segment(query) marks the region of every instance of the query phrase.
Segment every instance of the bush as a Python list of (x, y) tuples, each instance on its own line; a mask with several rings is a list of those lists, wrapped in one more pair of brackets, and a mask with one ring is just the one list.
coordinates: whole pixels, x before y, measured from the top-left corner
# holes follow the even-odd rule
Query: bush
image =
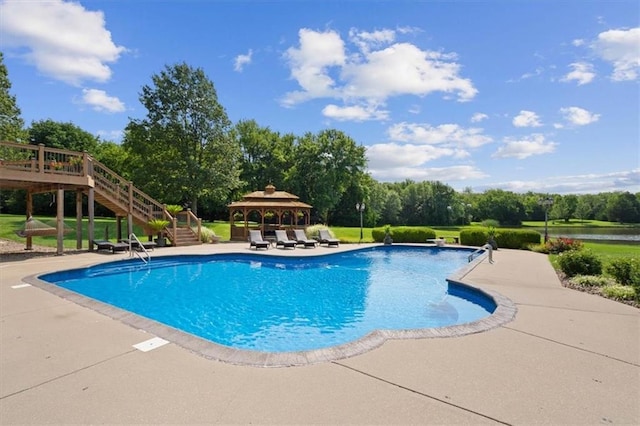
[(218, 242), (220, 238), (221, 237), (217, 236), (213, 230), (209, 228), (203, 226), (202, 228), (201, 226), (201, 242), (204, 243), (211, 243)]
[(602, 272), (602, 261), (594, 254), (588, 250), (573, 250), (561, 253), (558, 257), (558, 263), (562, 272), (569, 277), (573, 277), (577, 275), (600, 275)]
[(606, 297), (618, 300), (639, 300), (640, 298), (634, 287), (626, 286), (618, 284), (607, 286), (601, 289), (603, 295), (607, 296)]
[(583, 243), (580, 241), (561, 237), (554, 240), (549, 239), (545, 245), (548, 247), (549, 253), (556, 254), (571, 250), (581, 250), (583, 247)]
[(558, 254), (566, 251), (573, 250), (579, 250), (583, 248), (583, 243), (580, 241), (561, 237), (555, 240), (550, 239), (545, 243), (536, 245), (530, 247), (533, 251), (541, 253), (550, 254)]
[[(499, 248), (504, 248), (521, 249), (529, 246), (532, 244), (539, 244), (541, 236), (537, 231), (527, 230), (513, 230), (506, 229), (495, 231), (495, 239)], [(460, 241), (462, 245), (477, 246), (482, 246), (486, 244), (489, 238), (489, 231), (484, 229), (472, 228), (467, 228), (460, 231)]]
[(620, 285), (631, 285), (636, 287), (640, 287), (640, 260), (633, 258), (615, 258), (605, 268), (605, 272), (614, 278)]
[(327, 230), (333, 239), (335, 237), (334, 233), (330, 230), (330, 228), (325, 225), (313, 225), (308, 227), (307, 227), (305, 231), (308, 238), (316, 239), (319, 238), (319, 233), (320, 229)]
[(460, 243), (464, 245), (473, 246), (482, 246), (487, 243), (489, 235), (487, 231), (482, 229), (474, 228), (469, 228), (460, 230)]
[(602, 287), (614, 285), (615, 283), (612, 279), (599, 275), (579, 275), (570, 279), (570, 283), (576, 286), (581, 287)]
[[(404, 227), (391, 227), (389, 231), (394, 243), (424, 243), (428, 239), (432, 239), (436, 237), (436, 233), (433, 229), (426, 227)], [(372, 236), (375, 242), (383, 242), (386, 232), (386, 227), (372, 228)]]
[(537, 231), (527, 230), (499, 230), (496, 234), (496, 241), (499, 247), (517, 249), (525, 248), (532, 244), (536, 244), (540, 243), (541, 236)]
[(184, 210), (182, 206), (180, 205), (166, 205), (165, 209), (166, 209), (169, 214), (173, 217), (176, 217), (178, 213), (182, 212)]

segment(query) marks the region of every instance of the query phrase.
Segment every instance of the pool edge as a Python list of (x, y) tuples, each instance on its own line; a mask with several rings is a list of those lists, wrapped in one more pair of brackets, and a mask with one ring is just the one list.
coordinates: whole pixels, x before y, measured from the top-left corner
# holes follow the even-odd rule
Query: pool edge
[(24, 277), (24, 281), (59, 297), (112, 318), (131, 327), (162, 338), (202, 357), (231, 364), (258, 367), (282, 367), (303, 366), (349, 358), (368, 352), (381, 346), (388, 340), (458, 337), (490, 330), (512, 321), (515, 317), (517, 309), (512, 301), (499, 293), (481, 288), (462, 280), (466, 275), (486, 258), (486, 253), (479, 256), (467, 265), (447, 278), (448, 282), (479, 292), (495, 302), (496, 308), (492, 314), (479, 320), (462, 324), (435, 328), (392, 330), (376, 330), (357, 340), (340, 345), (316, 350), (271, 353), (237, 349), (221, 345), (94, 299), (76, 293), (40, 279), (45, 272)]

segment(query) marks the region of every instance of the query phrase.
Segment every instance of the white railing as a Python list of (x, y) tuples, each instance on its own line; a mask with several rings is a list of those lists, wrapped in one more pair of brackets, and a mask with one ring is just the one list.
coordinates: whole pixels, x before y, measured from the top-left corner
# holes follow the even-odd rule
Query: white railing
[[(151, 256), (147, 250), (134, 233), (131, 233), (128, 240), (129, 244), (129, 253), (131, 258), (135, 255), (146, 264), (151, 261)], [(137, 244), (134, 248), (134, 241)], [(146, 257), (146, 260), (143, 256), (143, 252)]]

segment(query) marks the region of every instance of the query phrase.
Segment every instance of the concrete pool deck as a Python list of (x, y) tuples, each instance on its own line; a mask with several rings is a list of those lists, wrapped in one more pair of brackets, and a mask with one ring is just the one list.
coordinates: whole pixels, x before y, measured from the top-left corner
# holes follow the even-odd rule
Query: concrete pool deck
[[(264, 368), (235, 365), (207, 359), (171, 343), (145, 353), (132, 347), (155, 336), (33, 286), (23, 286), (25, 276), (126, 258), (126, 254), (85, 253), (4, 261), (0, 266), (0, 424), (70, 423), (151, 424), (485, 424), (640, 424), (640, 311), (636, 308), (562, 287), (546, 256), (526, 251), (501, 250), (494, 252), (494, 264), (484, 260), (462, 277), (462, 281), (501, 294), (515, 303), (518, 311), (513, 321), (484, 332), (457, 337), (386, 341), (381, 347), (350, 358), (298, 367)], [(248, 244), (228, 244), (158, 249), (153, 255), (248, 251)], [(282, 255), (313, 255), (358, 247), (344, 244), (340, 247), (290, 250), (272, 249), (266, 253)]]

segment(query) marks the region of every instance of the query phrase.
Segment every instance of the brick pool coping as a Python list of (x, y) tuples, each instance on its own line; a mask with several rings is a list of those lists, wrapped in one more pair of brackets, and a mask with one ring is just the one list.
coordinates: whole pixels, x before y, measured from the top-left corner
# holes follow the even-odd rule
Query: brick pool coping
[(205, 358), (237, 365), (260, 367), (285, 367), (309, 365), (353, 357), (380, 347), (388, 340), (397, 339), (417, 339), (457, 337), (487, 331), (512, 321), (515, 317), (517, 308), (511, 300), (496, 292), (484, 289), (463, 281), (465, 276), (487, 257), (485, 252), (476, 258), (466, 266), (447, 278), (448, 283), (460, 286), (489, 298), (495, 303), (496, 308), (492, 314), (479, 320), (463, 324), (433, 328), (396, 330), (376, 330), (355, 341), (336, 346), (314, 350), (274, 353), (237, 349), (221, 345), (127, 311), (87, 297), (44, 281), (38, 278), (41, 274), (32, 275), (24, 278), (25, 282), (84, 307), (88, 308), (135, 328), (171, 342)]

